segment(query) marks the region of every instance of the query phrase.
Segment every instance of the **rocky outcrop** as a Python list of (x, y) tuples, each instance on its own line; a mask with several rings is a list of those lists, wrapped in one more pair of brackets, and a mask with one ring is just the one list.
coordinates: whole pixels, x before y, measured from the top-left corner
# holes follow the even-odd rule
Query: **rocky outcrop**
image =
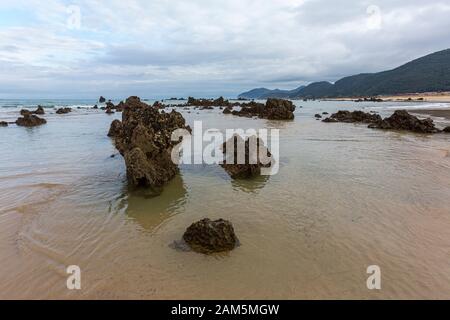
[(436, 128), (431, 117), (423, 120), (418, 119), (417, 117), (410, 114), (405, 110), (396, 110), (391, 116), (370, 125), (369, 128), (381, 129), (388, 130), (403, 130), (415, 132), (420, 133), (436, 133), (441, 131)]
[(106, 99), (102, 96), (100, 96), (99, 101), (98, 99), (99, 103), (105, 103), (106, 101)]
[(315, 118), (318, 119), (322, 118), (322, 115), (318, 114), (315, 114)]
[(449, 133), (450, 133), (450, 126), (448, 126), (442, 130), (444, 131), (442, 132)]
[(173, 111), (170, 113), (160, 113), (158, 109), (141, 102), (138, 97), (130, 97), (125, 102), (121, 125), (117, 122), (113, 125), (112, 134), (114, 134), (116, 147), (124, 158), (127, 170), (128, 181), (131, 186), (140, 187), (159, 188), (169, 181), (178, 173), (178, 166), (172, 162), (171, 155), (172, 148), (180, 142), (171, 142), (171, 135), (174, 130), (183, 128), (189, 130), (185, 124), (185, 120), (179, 112)]
[(45, 113), (44, 108), (42, 106), (38, 106), (36, 110), (33, 112), (31, 113), (38, 115), (44, 115)]
[(189, 226), (183, 236), (183, 240), (195, 251), (200, 253), (207, 254), (229, 251), (231, 251), (239, 245), (239, 241), (234, 231), (233, 225), (228, 221), (221, 219), (213, 221), (209, 219), (203, 219), (203, 220), (196, 222)]
[(206, 108), (218, 107), (223, 106), (221, 107), (226, 107), (231, 105), (230, 102), (222, 97), (220, 97), (214, 100), (210, 99), (196, 99), (192, 97), (188, 97), (187, 105), (192, 106), (194, 106)]
[(48, 122), (44, 119), (40, 118), (37, 116), (30, 113), (26, 114), (24, 114), (23, 117), (18, 118), (16, 121), (17, 126), (32, 127), (42, 125)]
[(8, 123), (4, 121), (0, 121), (0, 127), (4, 127), (8, 126)]
[[(261, 168), (270, 168), (273, 161), (272, 156), (269, 151), (265, 146), (263, 140), (255, 136), (252, 136), (244, 140), (240, 135), (235, 135), (222, 145), (222, 149), (225, 156), (224, 162), (221, 165), (228, 174), (234, 179), (244, 179), (261, 175)], [(227, 146), (234, 146), (233, 152), (227, 153)], [(260, 159), (259, 152), (264, 155), (268, 159)], [(244, 155), (240, 155), (237, 153), (244, 151)]]
[(336, 113), (332, 114), (329, 118), (324, 119), (323, 122), (334, 122), (355, 123), (375, 123), (381, 121), (381, 117), (379, 115), (368, 113), (361, 111), (353, 111), (341, 110)]
[(68, 107), (63, 107), (65, 108), (61, 108), (57, 109), (56, 114), (66, 114), (72, 112), (72, 109)]
[(231, 114), (233, 111), (232, 107), (227, 107), (223, 110), (223, 114)]
[(272, 120), (290, 120), (294, 119), (294, 115), (295, 107), (291, 101), (287, 100), (271, 98), (267, 100), (265, 105), (261, 103), (253, 102), (245, 103), (241, 104), (241, 110), (232, 112), (233, 115), (244, 117), (251, 117), (255, 116), (260, 118)]
[(106, 109), (105, 113), (108, 114), (113, 114), (116, 112), (110, 108), (106, 108)]
[(115, 137), (121, 134), (122, 128), (122, 122), (119, 120), (114, 120), (111, 124), (110, 129), (108, 133), (108, 136), (111, 137)]

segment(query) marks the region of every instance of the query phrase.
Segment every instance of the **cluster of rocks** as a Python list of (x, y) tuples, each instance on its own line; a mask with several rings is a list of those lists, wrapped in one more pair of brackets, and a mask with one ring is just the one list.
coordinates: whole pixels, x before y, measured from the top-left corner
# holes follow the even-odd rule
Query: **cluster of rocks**
[(72, 108), (68, 107), (65, 107), (57, 109), (56, 114), (67, 114), (71, 112), (72, 112)]
[(437, 133), (442, 131), (436, 128), (431, 118), (424, 119), (422, 120), (410, 114), (405, 110), (396, 110), (393, 115), (370, 125), (369, 124), (369, 128), (372, 128), (388, 130), (404, 130), (411, 131), (419, 133)]
[(47, 122), (46, 120), (35, 115), (30, 113), (25, 113), (21, 115), (23, 116), (17, 119), (15, 123), (19, 126), (29, 127), (33, 127), (45, 124)]
[(212, 100), (214, 99), (196, 99), (192, 97), (189, 97), (187, 103), (188, 106), (196, 106), (204, 109), (206, 108), (210, 109), (213, 107), (227, 107), (233, 104), (230, 103), (230, 102), (222, 97)]
[(357, 102), (383, 102), (384, 100), (380, 98), (372, 97), (369, 98), (365, 97), (366, 98), (361, 98), (354, 101)]
[[(368, 113), (361, 111), (340, 111), (321, 121), (324, 122), (333, 122), (356, 123), (364, 123), (369, 124), (369, 128), (388, 130), (403, 130), (421, 133), (438, 133), (442, 131), (435, 127), (434, 121), (430, 118), (422, 120), (410, 114), (405, 110), (396, 110), (391, 116), (383, 119), (380, 115), (372, 113)], [(445, 128), (442, 132), (450, 132), (450, 128)]]
[(24, 109), (20, 110), (20, 114), (23, 116), (27, 114), (42, 115), (46, 114), (45, 113), (44, 108), (42, 106), (38, 106), (36, 110), (34, 111), (30, 111), (26, 109)]
[(183, 240), (195, 251), (204, 254), (208, 254), (233, 250), (235, 248), (239, 245), (239, 241), (236, 235), (232, 224), (228, 221), (221, 219), (213, 221), (209, 219), (204, 219), (194, 223), (188, 227), (183, 236)]
[(374, 123), (383, 119), (377, 114), (368, 113), (361, 111), (352, 111), (342, 110), (333, 114), (329, 117), (323, 120), (323, 122), (333, 122), (356, 123)]
[(171, 142), (171, 135), (174, 130), (179, 129), (191, 129), (185, 124), (185, 120), (179, 112), (173, 111), (170, 113), (159, 112), (158, 109), (143, 102), (137, 97), (130, 97), (123, 104), (124, 110), (121, 121), (116, 120), (112, 122), (109, 135), (114, 138), (116, 147), (125, 160), (128, 181), (131, 186), (157, 189), (161, 187), (173, 178), (178, 172), (178, 167), (171, 159), (171, 152), (173, 147), (180, 142)]
[(225, 108), (224, 114), (231, 114), (242, 117), (253, 117), (255, 116), (263, 119), (276, 120), (290, 120), (294, 119), (294, 115), (295, 107), (291, 101), (282, 99), (268, 98), (265, 104), (252, 101), (248, 103), (241, 104), (241, 108), (239, 111), (233, 110), (229, 107)]
[[(225, 156), (223, 163), (221, 165), (228, 174), (234, 179), (250, 178), (261, 174), (261, 168), (270, 168), (274, 161), (271, 154), (264, 144), (263, 140), (255, 136), (244, 139), (240, 135), (235, 135), (222, 145), (222, 149)], [(227, 152), (227, 146), (234, 148), (231, 152)], [(262, 154), (266, 159), (260, 159)], [(243, 152), (243, 155), (238, 153)]]

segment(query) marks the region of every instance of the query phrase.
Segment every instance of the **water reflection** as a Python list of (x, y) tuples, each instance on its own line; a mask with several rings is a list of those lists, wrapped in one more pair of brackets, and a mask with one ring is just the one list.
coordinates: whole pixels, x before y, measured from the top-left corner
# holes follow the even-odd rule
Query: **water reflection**
[(268, 181), (270, 176), (263, 176), (262, 175), (249, 179), (231, 179), (231, 183), (234, 190), (239, 191), (241, 191), (249, 193), (256, 193), (260, 190), (264, 188), (264, 187)]
[(185, 186), (181, 175), (178, 175), (165, 186), (161, 194), (155, 197), (148, 197), (147, 193), (140, 190), (130, 191), (127, 199), (125, 199), (127, 207), (125, 211), (126, 215), (140, 224), (146, 231), (152, 231), (160, 226), (165, 221), (169, 218), (183, 211), (188, 197), (188, 193)]

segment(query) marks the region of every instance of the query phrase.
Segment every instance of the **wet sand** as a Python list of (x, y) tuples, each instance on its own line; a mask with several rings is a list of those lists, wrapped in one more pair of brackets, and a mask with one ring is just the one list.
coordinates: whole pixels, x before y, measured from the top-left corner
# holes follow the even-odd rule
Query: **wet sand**
[(419, 109), (411, 111), (411, 113), (422, 115), (426, 115), (430, 116), (443, 118), (447, 120), (450, 120), (450, 109)]

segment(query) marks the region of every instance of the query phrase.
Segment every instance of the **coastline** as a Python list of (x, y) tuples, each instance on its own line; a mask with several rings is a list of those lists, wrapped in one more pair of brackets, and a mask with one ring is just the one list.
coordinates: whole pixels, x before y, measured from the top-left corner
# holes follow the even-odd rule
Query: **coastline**
[(450, 120), (450, 109), (416, 109), (414, 110), (408, 110), (413, 114), (426, 115), (428, 116), (444, 118), (447, 120)]
[[(421, 102), (444, 103), (450, 103), (450, 92), (427, 92), (425, 93), (412, 93), (408, 94), (388, 95), (381, 95), (375, 97), (381, 99), (386, 102)], [(359, 99), (362, 97), (343, 97), (341, 98), (328, 98), (322, 100), (333, 101), (354, 101)]]

